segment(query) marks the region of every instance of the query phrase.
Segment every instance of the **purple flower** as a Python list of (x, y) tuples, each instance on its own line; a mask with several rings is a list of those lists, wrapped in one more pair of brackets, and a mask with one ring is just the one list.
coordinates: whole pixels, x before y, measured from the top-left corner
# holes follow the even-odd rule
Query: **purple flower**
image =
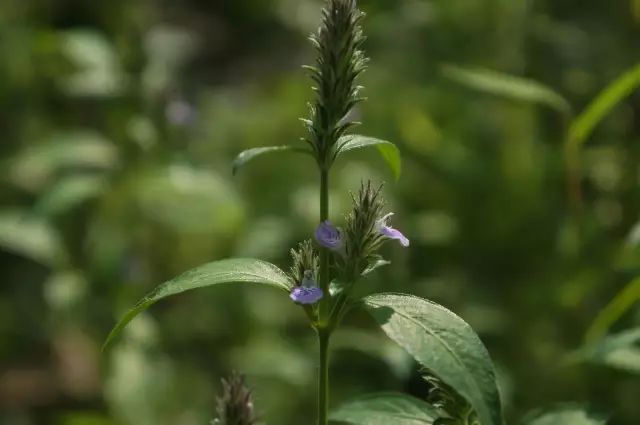
[(317, 286), (317, 282), (313, 278), (313, 272), (309, 270), (305, 270), (302, 282), (291, 291), (290, 298), (295, 302), (299, 304), (314, 304), (323, 297), (323, 290)]
[(389, 213), (377, 221), (377, 227), (380, 233), (386, 237), (392, 239), (398, 240), (403, 247), (409, 247), (410, 243), (409, 239), (403, 235), (400, 231), (392, 227), (387, 225), (387, 221), (394, 213)]
[(314, 304), (320, 300), (323, 296), (323, 292), (321, 288), (316, 287), (312, 288), (296, 287), (291, 291), (290, 297), (293, 301), (299, 304)]
[(319, 224), (315, 232), (315, 237), (319, 244), (323, 246), (332, 250), (338, 250), (341, 248), (343, 243), (340, 230), (333, 226), (328, 220)]

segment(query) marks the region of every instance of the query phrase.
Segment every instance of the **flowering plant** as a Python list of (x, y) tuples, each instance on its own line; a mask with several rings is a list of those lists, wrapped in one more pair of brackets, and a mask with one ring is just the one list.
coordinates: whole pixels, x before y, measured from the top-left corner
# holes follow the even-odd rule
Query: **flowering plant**
[[(350, 112), (363, 99), (360, 95), (362, 88), (356, 82), (368, 63), (362, 49), (364, 38), (361, 27), (364, 14), (359, 11), (354, 0), (327, 0), (321, 28), (310, 38), (318, 53), (315, 65), (306, 68), (315, 84), (316, 99), (310, 104), (309, 118), (302, 120), (308, 133), (302, 146), (277, 146), (252, 149), (241, 153), (234, 163), (234, 173), (249, 161), (267, 153), (290, 151), (310, 155), (318, 165), (320, 186), (320, 207), (318, 224), (312, 240), (306, 240), (292, 250), (292, 266), (287, 274), (275, 265), (257, 259), (235, 258), (206, 264), (162, 284), (144, 298), (120, 320), (107, 339), (107, 346), (135, 316), (161, 299), (190, 290), (221, 284), (249, 282), (278, 288), (303, 309), (319, 340), (318, 425), (325, 425), (331, 420), (356, 424), (430, 424), (437, 423), (499, 425), (503, 422), (494, 368), (487, 351), (476, 334), (467, 323), (444, 307), (415, 296), (396, 293), (372, 294), (359, 299), (353, 290), (365, 276), (388, 263), (377, 253), (383, 242), (397, 240), (403, 248), (409, 247), (410, 241), (403, 233), (389, 224), (392, 213), (385, 213), (380, 187), (375, 187), (369, 182), (363, 183), (353, 198), (353, 207), (340, 228), (329, 221), (329, 185), (331, 167), (344, 152), (369, 147), (376, 147), (398, 176), (400, 165), (398, 149), (388, 141), (348, 133), (357, 123), (350, 120)], [(368, 312), (387, 335), (410, 353), (424, 369), (426, 375), (457, 403), (429, 403), (403, 394), (385, 393), (371, 395), (342, 406), (329, 415), (329, 365), (331, 336), (340, 325), (343, 317), (353, 308), (361, 308)], [(221, 397), (220, 424), (237, 425), (254, 424), (253, 407), (238, 378), (225, 382), (225, 396)], [(242, 407), (252, 409), (243, 415)]]

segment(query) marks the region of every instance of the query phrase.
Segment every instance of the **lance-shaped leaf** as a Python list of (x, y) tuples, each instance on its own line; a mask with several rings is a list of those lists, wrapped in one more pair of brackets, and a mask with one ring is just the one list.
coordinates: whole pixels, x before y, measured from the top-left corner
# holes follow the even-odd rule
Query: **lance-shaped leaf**
[(589, 345), (570, 356), (570, 360), (586, 361), (591, 363), (600, 364), (634, 373), (640, 374), (640, 328), (636, 328), (608, 336), (596, 343)]
[(448, 64), (442, 66), (442, 73), (447, 78), (471, 89), (507, 98), (517, 100), (544, 105), (552, 108), (562, 114), (567, 114), (571, 112), (571, 107), (568, 101), (562, 96), (552, 89), (534, 80), (528, 79), (481, 68), (467, 68)]
[(592, 343), (602, 338), (608, 331), (611, 327), (640, 301), (640, 277), (634, 279), (618, 293), (596, 317), (588, 330), (585, 338), (588, 343)]
[(162, 284), (141, 300), (130, 310), (124, 316), (113, 329), (107, 339), (102, 349), (106, 349), (134, 317), (161, 299), (187, 291), (215, 285), (231, 283), (254, 283), (268, 285), (289, 292), (290, 284), (287, 275), (280, 269), (274, 265), (261, 260), (240, 258), (236, 259), (228, 259), (209, 263), (188, 271), (181, 275)]
[(560, 405), (548, 410), (537, 410), (525, 416), (521, 423), (523, 425), (604, 425), (607, 421), (606, 416), (592, 411), (582, 406), (572, 405)]
[(329, 420), (357, 425), (432, 425), (438, 417), (436, 409), (428, 403), (414, 397), (400, 393), (377, 393), (360, 397), (341, 406), (331, 413)]
[(18, 209), (0, 210), (0, 250), (4, 250), (18, 254), (42, 264), (54, 267), (65, 263), (68, 259), (61, 236), (49, 222), (27, 211)]
[(285, 152), (302, 153), (311, 155), (312, 154), (310, 150), (300, 147), (286, 145), (281, 146), (275, 146), (254, 148), (243, 151), (234, 159), (232, 171), (234, 175), (238, 172), (238, 170), (251, 160), (263, 155), (272, 153)]
[(578, 149), (587, 139), (590, 136), (594, 129), (611, 110), (623, 100), (640, 87), (640, 63), (622, 75), (607, 86), (587, 107), (571, 124), (569, 131), (568, 143), (572, 149)]
[(477, 335), (465, 321), (447, 309), (435, 303), (413, 296), (401, 294), (374, 294), (363, 299), (364, 307), (376, 320), (387, 335), (406, 350), (423, 366), (467, 400), (475, 411), (482, 425), (503, 425), (501, 407), (494, 366), (486, 349)]
[(348, 135), (340, 138), (337, 143), (337, 150), (336, 157), (348, 151), (370, 147), (376, 147), (378, 151), (391, 170), (396, 180), (400, 177), (401, 171), (401, 159), (399, 150), (396, 145), (388, 141), (360, 135)]

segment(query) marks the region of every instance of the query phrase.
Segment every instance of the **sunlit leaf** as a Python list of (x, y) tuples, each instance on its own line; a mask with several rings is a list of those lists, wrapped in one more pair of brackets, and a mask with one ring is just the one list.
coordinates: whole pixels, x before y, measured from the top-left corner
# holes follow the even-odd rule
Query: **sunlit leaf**
[(18, 210), (5, 210), (0, 212), (0, 248), (31, 259), (42, 264), (51, 266), (64, 261), (66, 257), (65, 252), (60, 236), (52, 226), (46, 221), (26, 211)]
[(422, 400), (400, 393), (377, 393), (360, 397), (341, 406), (331, 413), (329, 420), (357, 425), (432, 425), (438, 417), (436, 409)]
[(338, 155), (350, 151), (370, 147), (376, 147), (379, 152), (391, 170), (395, 178), (398, 179), (401, 173), (401, 158), (399, 150), (396, 145), (388, 141), (360, 135), (348, 135), (340, 138), (337, 143), (338, 149)]
[(603, 425), (607, 422), (607, 418), (603, 415), (592, 411), (584, 407), (573, 405), (566, 405), (562, 406), (558, 406), (548, 410), (537, 410), (525, 416), (521, 423), (523, 425)]
[(442, 68), (443, 75), (448, 78), (471, 89), (499, 96), (522, 101), (545, 105), (554, 109), (563, 114), (567, 114), (571, 111), (571, 107), (568, 101), (562, 96), (552, 89), (536, 81), (528, 79), (481, 68), (469, 68), (452, 65), (444, 65)]
[(636, 328), (608, 336), (596, 343), (587, 346), (570, 357), (573, 359), (603, 365), (622, 370), (634, 373), (640, 373), (640, 328)]
[(289, 152), (310, 154), (309, 150), (304, 148), (285, 145), (283, 146), (277, 146), (254, 148), (243, 151), (234, 159), (232, 171), (234, 175), (237, 173), (240, 168), (250, 161), (260, 156), (267, 154), (281, 152)]
[(414, 296), (399, 294), (375, 294), (363, 299), (364, 307), (374, 318), (388, 336), (405, 349), (423, 366), (466, 399), (474, 409), (482, 425), (503, 425), (501, 407), (494, 366), (486, 349), (477, 335), (470, 326), (459, 317), (442, 306)]
[(637, 65), (609, 84), (587, 107), (572, 123), (569, 130), (569, 142), (574, 149), (582, 145), (591, 134), (594, 129), (611, 110), (623, 100), (634, 92), (640, 85), (640, 65)]
[(133, 318), (160, 300), (164, 298), (191, 290), (215, 285), (231, 283), (254, 283), (272, 286), (287, 292), (290, 290), (290, 283), (285, 273), (277, 267), (261, 260), (239, 258), (241, 259), (230, 259), (212, 262), (191, 270), (177, 277), (162, 284), (141, 300), (130, 310), (124, 316), (113, 329), (107, 338), (103, 348), (107, 348)]
[(640, 301), (640, 278), (636, 278), (624, 287), (614, 298), (596, 317), (588, 331), (586, 338), (587, 342), (593, 342), (603, 337), (614, 323), (618, 320), (635, 305)]

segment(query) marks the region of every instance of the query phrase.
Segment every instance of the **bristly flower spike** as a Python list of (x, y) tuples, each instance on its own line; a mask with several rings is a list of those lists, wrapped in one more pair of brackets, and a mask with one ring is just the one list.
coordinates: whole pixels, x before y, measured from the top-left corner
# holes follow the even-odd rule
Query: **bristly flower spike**
[(349, 121), (347, 116), (354, 106), (364, 99), (360, 95), (362, 87), (357, 84), (357, 78), (366, 68), (367, 60), (361, 48), (365, 40), (360, 24), (365, 14), (357, 9), (356, 0), (329, 0), (323, 12), (323, 22), (317, 33), (313, 34), (310, 38), (318, 53), (315, 66), (306, 66), (315, 84), (316, 99), (309, 105), (310, 111), (309, 119), (302, 119), (310, 135), (305, 140), (311, 147), (321, 169), (328, 170), (337, 155), (336, 143), (355, 122)]
[(257, 425), (258, 423), (255, 416), (254, 407), (251, 390), (246, 385), (244, 376), (234, 372), (228, 379), (223, 379), (222, 382), (223, 389), (222, 394), (217, 400), (217, 410), (218, 418), (211, 423), (214, 425)]

